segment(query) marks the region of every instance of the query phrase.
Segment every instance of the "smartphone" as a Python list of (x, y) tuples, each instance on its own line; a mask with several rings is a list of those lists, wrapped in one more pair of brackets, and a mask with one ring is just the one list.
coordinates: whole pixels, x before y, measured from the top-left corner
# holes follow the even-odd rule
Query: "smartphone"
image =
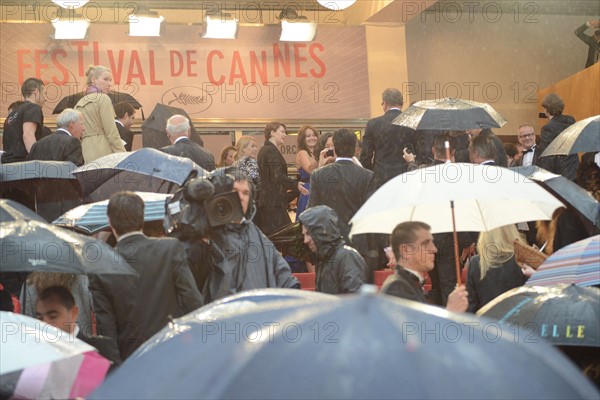
[(329, 149), (328, 151), (327, 149), (326, 156), (327, 157), (333, 157), (334, 155), (334, 151), (333, 149)]

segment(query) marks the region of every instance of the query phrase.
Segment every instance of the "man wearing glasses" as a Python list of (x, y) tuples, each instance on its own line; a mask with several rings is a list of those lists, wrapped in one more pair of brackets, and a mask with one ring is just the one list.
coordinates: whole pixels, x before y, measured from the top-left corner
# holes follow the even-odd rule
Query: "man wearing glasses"
[(536, 139), (533, 127), (527, 124), (522, 124), (518, 129), (518, 141), (523, 147), (523, 155), (520, 161), (520, 166), (525, 166), (536, 165), (537, 158), (539, 155), (536, 148)]

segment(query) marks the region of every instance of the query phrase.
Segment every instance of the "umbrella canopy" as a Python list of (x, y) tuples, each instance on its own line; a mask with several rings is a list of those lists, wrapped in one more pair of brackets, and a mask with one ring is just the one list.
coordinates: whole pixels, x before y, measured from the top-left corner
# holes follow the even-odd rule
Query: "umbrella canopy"
[(526, 282), (526, 286), (548, 286), (562, 283), (569, 284), (574, 284), (580, 286), (589, 286), (600, 285), (600, 234), (571, 244), (558, 250), (549, 257)]
[(588, 192), (570, 180), (560, 175), (555, 174), (536, 166), (532, 165), (523, 167), (510, 168), (536, 182), (553, 194), (566, 205), (572, 208), (593, 224), (600, 228), (600, 214), (599, 216), (600, 203)]
[(153, 349), (157, 346), (185, 332), (195, 325), (216, 320), (233, 315), (238, 315), (254, 311), (265, 303), (274, 302), (278, 304), (287, 301), (304, 302), (327, 301), (334, 301), (339, 300), (336, 296), (318, 292), (294, 289), (272, 288), (254, 289), (235, 294), (211, 303), (180, 318), (174, 320), (145, 343), (132, 354), (129, 359), (137, 358)]
[(81, 204), (81, 188), (79, 183), (72, 173), (77, 169), (76, 165), (70, 162), (54, 161), (46, 161), (34, 160), (0, 165), (0, 190), (2, 198), (10, 199), (27, 206), (45, 219), (50, 221), (56, 218), (66, 211)]
[(110, 365), (109, 361), (97, 354), (96, 349), (71, 335), (54, 327), (27, 316), (0, 311), (0, 321), (2, 337), (2, 350), (0, 354), (0, 393), (3, 398), (27, 398), (31, 399), (48, 398), (69, 398), (86, 397), (103, 381)]
[(4, 199), (0, 199), (0, 223), (22, 220), (32, 220), (42, 222), (46, 222), (43, 218), (34, 212), (30, 209), (21, 204), (11, 200)]
[(104, 242), (85, 236), (45, 223), (24, 220), (0, 224), (1, 255), (0, 272), (57, 272), (75, 274), (115, 274), (138, 275), (126, 262), (123, 258)]
[(521, 327), (529, 336), (536, 335), (555, 345), (568, 346), (587, 346), (600, 347), (600, 289), (562, 284), (549, 287), (521, 287), (513, 289), (499, 296), (478, 311), (478, 315), (497, 320), (501, 323)]
[(263, 399), (304, 398), (309, 399), (448, 398), (593, 398), (598, 393), (564, 357), (544, 343), (522, 344), (522, 340), (507, 330), (494, 330), (493, 340), (487, 338), (483, 327), (487, 322), (471, 317), (454, 315), (438, 308), (381, 295), (365, 294), (343, 298), (339, 301), (293, 302), (267, 302), (252, 312), (232, 315), (191, 325), (189, 329), (137, 358), (126, 361), (91, 397), (100, 399), (117, 398), (259, 398)]
[(403, 173), (389, 181), (373, 194), (357, 212), (351, 220), (352, 226), (351, 235), (362, 233), (390, 233), (398, 223), (409, 221), (422, 221), (432, 226), (431, 233), (453, 232), (451, 202), (454, 202), (454, 208), (457, 231), (481, 232), (490, 230), (504, 225), (533, 220), (550, 220), (554, 210), (563, 205), (558, 199), (526, 177), (514, 171), (502, 167), (457, 163), (447, 163)]
[(495, 128), (501, 127), (507, 122), (504, 117), (495, 110), (488, 104), (466, 100), (450, 98), (428, 100), (420, 101), (412, 105), (392, 121), (393, 124), (407, 127), (416, 130), (461, 130)]
[(85, 202), (94, 202), (109, 199), (112, 194), (123, 190), (142, 191), (160, 193), (173, 193), (183, 184), (194, 170), (200, 177), (206, 173), (203, 169), (189, 159), (170, 155), (152, 148), (143, 148), (134, 152), (126, 152), (114, 153), (100, 158), (73, 171), (80, 183)]
[[(52, 222), (55, 225), (72, 229), (86, 234), (91, 235), (109, 228), (109, 223), (107, 213), (108, 199), (103, 201), (82, 205), (67, 212)], [(170, 194), (143, 192), (134, 192), (144, 200), (144, 222), (159, 221), (163, 221), (165, 214), (165, 202), (173, 196)]]
[(564, 130), (552, 141), (540, 156), (541, 157), (557, 155), (567, 155), (582, 152), (596, 152), (600, 151), (600, 114), (577, 122)]
[(167, 146), (171, 144), (166, 134), (166, 125), (169, 118), (174, 115), (182, 115), (190, 120), (191, 131), (190, 134), (190, 139), (202, 146), (204, 145), (203, 141), (194, 126), (191, 119), (185, 110), (175, 107), (173, 107), (158, 103), (150, 115), (142, 125), (141, 128), (142, 133), (143, 147), (159, 148)]
[(311, 253), (308, 247), (304, 243), (304, 239), (302, 232), (301, 224), (298, 222), (286, 225), (272, 233), (268, 236), (278, 250), (285, 256), (290, 256), (300, 260), (311, 261)]
[[(61, 113), (64, 109), (69, 108), (74, 108), (77, 103), (80, 99), (87, 94), (84, 92), (79, 92), (72, 95), (67, 96), (60, 100), (53, 110), (52, 114), (57, 114)], [(111, 91), (107, 93), (113, 104), (113, 105), (120, 102), (124, 102), (128, 103), (136, 109), (140, 109), (142, 106), (137, 99), (136, 99), (131, 95), (127, 93)]]

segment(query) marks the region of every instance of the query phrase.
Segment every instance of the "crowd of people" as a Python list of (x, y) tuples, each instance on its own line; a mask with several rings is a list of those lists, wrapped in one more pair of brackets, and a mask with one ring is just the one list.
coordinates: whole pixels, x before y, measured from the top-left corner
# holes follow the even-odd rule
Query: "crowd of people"
[[(584, 226), (580, 219), (556, 212), (553, 221), (506, 226), (486, 232), (460, 233), (459, 242), (468, 272), (466, 285), (457, 286), (451, 234), (432, 234), (430, 226), (423, 222), (400, 222), (390, 235), (374, 234), (350, 236), (350, 219), (376, 190), (393, 178), (412, 169), (449, 162), (469, 162), (482, 165), (515, 166), (536, 165), (576, 182), (600, 200), (600, 164), (596, 155), (539, 157), (561, 131), (575, 122), (574, 117), (563, 115), (564, 103), (557, 94), (550, 94), (541, 102), (548, 120), (538, 140), (532, 125), (523, 123), (517, 130), (517, 145), (507, 145), (489, 129), (420, 132), (391, 123), (402, 111), (403, 97), (401, 92), (393, 87), (382, 92), (383, 115), (369, 121), (360, 145), (354, 132), (344, 128), (322, 136), (314, 126), (302, 126), (298, 132), (297, 179), (289, 178), (288, 166), (280, 150), (287, 133), (284, 123), (272, 122), (264, 128), (264, 143), (260, 150), (255, 137), (242, 136), (234, 146), (226, 146), (218, 158), (190, 139), (191, 123), (184, 115), (174, 115), (166, 122), (165, 133), (172, 145), (159, 149), (171, 155), (188, 158), (212, 174), (204, 178), (214, 187), (214, 194), (234, 192), (238, 194), (243, 218), (212, 228), (209, 233), (176, 238), (144, 235), (144, 203), (140, 197), (130, 192), (113, 193), (108, 204), (109, 227), (116, 240), (115, 248), (138, 273), (140, 277), (128, 278), (101, 275), (90, 277), (89, 284), (69, 275), (53, 279), (33, 274), (23, 292), (31, 308), (22, 310), (94, 344), (90, 313), (93, 308), (99, 342), (94, 345), (117, 365), (170, 321), (208, 303), (245, 290), (270, 287), (301, 288), (288, 261), (268, 236), (291, 223), (290, 202), (297, 202), (296, 220), (302, 228), (298, 235), (311, 253), (310, 269), (316, 272), (316, 291), (335, 294), (356, 293), (363, 283), (372, 283), (376, 269), (389, 268), (393, 270), (381, 289), (383, 293), (460, 312), (475, 312), (498, 295), (523, 284), (534, 271), (528, 265), (515, 261), (513, 241), (539, 245), (549, 253), (580, 239), (599, 233), (595, 227)], [(107, 94), (113, 84), (110, 70), (100, 65), (88, 68), (86, 93), (75, 106), (59, 113), (56, 133), (43, 135), (44, 82), (31, 77), (22, 84), (24, 103), (15, 106), (5, 121), (3, 164), (29, 160), (71, 161), (79, 166), (109, 154), (131, 150), (135, 109), (125, 102), (113, 105)], [(433, 283), (432, 291), (426, 294), (422, 287), (428, 275)]]

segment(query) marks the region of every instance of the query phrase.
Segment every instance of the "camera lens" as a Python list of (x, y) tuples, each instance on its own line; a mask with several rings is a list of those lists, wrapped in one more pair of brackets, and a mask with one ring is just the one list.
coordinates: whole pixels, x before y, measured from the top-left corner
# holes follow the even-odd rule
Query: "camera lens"
[(232, 205), (228, 198), (221, 198), (216, 201), (215, 200), (214, 209), (215, 213), (214, 214), (218, 219), (226, 218), (231, 215), (232, 211)]

